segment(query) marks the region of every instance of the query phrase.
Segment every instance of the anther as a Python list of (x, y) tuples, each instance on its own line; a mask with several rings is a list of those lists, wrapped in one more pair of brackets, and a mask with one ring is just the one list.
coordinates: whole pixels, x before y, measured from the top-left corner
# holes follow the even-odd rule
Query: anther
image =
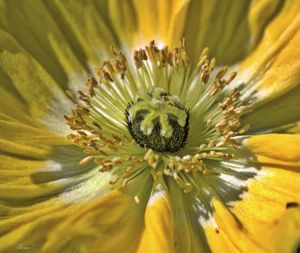
[(70, 90), (66, 90), (65, 92), (70, 99), (74, 102), (77, 103), (77, 100)]
[(94, 159), (94, 157), (92, 156), (88, 156), (86, 157), (79, 162), (80, 165), (82, 165), (86, 164)]
[(140, 200), (138, 196), (136, 195), (134, 196), (134, 200), (138, 205), (140, 202)]

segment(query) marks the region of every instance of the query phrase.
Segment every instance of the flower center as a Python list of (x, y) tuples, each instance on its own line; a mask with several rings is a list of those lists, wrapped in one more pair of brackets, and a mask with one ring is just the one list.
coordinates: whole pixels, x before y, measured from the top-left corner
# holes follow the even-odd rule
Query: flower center
[(207, 192), (211, 192), (211, 184), (217, 184), (230, 176), (234, 177), (241, 173), (237, 165), (230, 165), (238, 160), (242, 153), (241, 148), (240, 136), (249, 126), (242, 126), (241, 120), (242, 108), (249, 105), (250, 101), (242, 99), (241, 90), (236, 85), (230, 86), (237, 73), (227, 73), (228, 67), (216, 67), (216, 60), (207, 58), (208, 49), (204, 49), (199, 58), (198, 64), (194, 67), (188, 58), (185, 48), (185, 40), (181, 40), (180, 46), (171, 50), (167, 47), (159, 49), (153, 41), (147, 46), (134, 52), (133, 62), (129, 62), (121, 52), (117, 52), (112, 48), (114, 59), (110, 61), (105, 61), (102, 66), (96, 69), (97, 76), (90, 78), (87, 82), (86, 91), (79, 90), (77, 98), (70, 92), (66, 93), (76, 104), (70, 115), (65, 116), (67, 123), (73, 131), (69, 136), (74, 143), (82, 148), (87, 155), (80, 163), (82, 165), (92, 160), (99, 165), (99, 172), (109, 172), (112, 178), (109, 182), (115, 186), (125, 186), (129, 181), (138, 176), (144, 171), (150, 172), (154, 180), (166, 179), (168, 183), (174, 181), (186, 193), (197, 195), (204, 193), (203, 189), (208, 182)]
[(140, 146), (150, 148), (156, 151), (165, 152), (175, 152), (184, 146), (188, 133), (189, 113), (182, 105), (178, 97), (173, 95), (172, 95), (160, 88), (155, 88), (148, 93), (139, 95), (135, 100), (130, 103), (125, 112), (125, 120), (127, 124), (127, 127), (132, 137)]

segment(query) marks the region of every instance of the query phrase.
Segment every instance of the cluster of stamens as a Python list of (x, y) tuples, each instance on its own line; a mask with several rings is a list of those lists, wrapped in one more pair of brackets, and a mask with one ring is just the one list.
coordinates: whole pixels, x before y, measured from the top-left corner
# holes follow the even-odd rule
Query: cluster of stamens
[[(102, 66), (96, 70), (97, 78), (90, 78), (87, 82), (87, 91), (78, 91), (78, 96), (76, 97), (68, 91), (67, 95), (77, 104), (70, 115), (65, 116), (67, 123), (74, 132), (68, 136), (74, 143), (83, 148), (88, 155), (80, 164), (84, 164), (93, 160), (100, 165), (100, 172), (110, 172), (116, 177), (109, 182), (114, 185), (126, 185), (129, 180), (149, 166), (154, 179), (163, 175), (172, 177), (185, 192), (199, 192), (199, 187), (193, 178), (199, 175), (205, 175), (216, 176), (217, 174), (212, 167), (207, 164), (207, 160), (226, 160), (234, 158), (232, 150), (238, 148), (240, 144), (235, 137), (247, 129), (240, 124), (240, 108), (249, 105), (249, 101), (243, 101), (237, 88), (228, 89), (228, 85), (233, 81), (237, 74), (236, 72), (227, 75), (228, 67), (223, 67), (215, 71), (216, 59), (208, 59), (208, 49), (204, 49), (190, 80), (197, 81), (202, 92), (201, 96), (205, 97), (209, 104), (214, 106), (214, 112), (211, 117), (206, 119), (204, 129), (208, 133), (206, 138), (194, 147), (188, 147), (191, 153), (185, 153), (185, 142), (189, 143), (188, 134), (189, 128), (188, 124), (189, 112), (198, 111), (197, 106), (188, 106), (179, 101), (178, 94), (171, 94), (168, 89), (169, 86), (156, 88), (153, 75), (159, 74), (161, 79), (165, 76), (170, 77), (175, 70), (179, 73), (183, 73), (192, 67), (185, 50), (185, 41), (182, 39), (180, 47), (170, 50), (166, 47), (159, 49), (153, 41), (143, 49), (134, 52), (133, 60), (136, 68), (135, 73), (123, 54), (112, 49), (115, 59), (111, 61), (105, 61)], [(115, 132), (109, 130), (109, 123), (101, 122), (105, 117), (98, 117), (98, 111), (105, 111), (98, 102), (105, 96), (106, 89), (110, 89), (107, 95), (116, 88), (126, 92), (126, 86), (134, 87), (129, 91), (135, 94), (123, 96), (131, 97), (124, 108), (124, 117), (121, 121), (119, 130)], [(175, 144), (177, 140), (174, 124), (178, 124), (178, 129), (182, 128), (184, 135), (176, 147), (165, 143), (172, 139)], [(139, 81), (145, 82), (145, 86), (139, 87)], [(188, 87), (181, 88), (177, 83), (180, 90), (188, 89)], [(161, 153), (165, 151), (172, 153), (167, 154)], [(142, 93), (138, 92), (142, 88)]]
[(190, 63), (190, 61), (185, 50), (186, 43), (185, 39), (182, 39), (180, 47), (175, 48), (171, 52), (167, 46), (161, 49), (159, 49), (156, 45), (154, 41), (151, 41), (150, 44), (143, 49), (136, 50), (134, 53), (134, 61), (135, 65), (138, 69), (145, 66), (145, 64), (148, 60), (156, 64), (161, 68), (169, 66), (175, 66), (180, 67), (178, 66), (187, 67)]

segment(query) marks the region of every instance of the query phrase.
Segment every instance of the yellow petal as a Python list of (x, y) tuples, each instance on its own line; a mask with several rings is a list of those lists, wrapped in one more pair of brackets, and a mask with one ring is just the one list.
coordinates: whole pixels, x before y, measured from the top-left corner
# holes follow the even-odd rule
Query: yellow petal
[[(75, 53), (72, 47), (75, 43), (75, 39), (69, 37), (70, 31), (65, 32), (65, 30), (61, 31), (64, 27), (60, 21), (60, 17), (56, 13), (52, 13), (51, 3), (44, 2), (40, 1), (35, 3), (29, 2), (22, 2), (2, 1), (0, 7), (2, 11), (0, 17), (1, 21), (1, 28), (12, 36), (26, 49), (28, 53), (35, 57), (37, 60), (61, 86), (65, 88), (68, 82), (68, 78), (70, 74), (76, 73), (84, 71), (84, 64), (80, 56), (82, 55), (77, 47)], [(32, 16), (32, 12), (37, 13)]]
[(299, 252), (300, 242), (300, 207), (294, 208), (296, 207), (288, 209), (285, 214), (278, 220), (274, 224), (271, 230), (272, 231), (269, 235), (269, 237), (267, 233), (267, 240), (269, 240), (271, 245), (273, 245), (273, 252)]
[[(300, 151), (298, 147), (299, 140), (299, 136), (291, 135), (265, 135), (261, 136), (256, 136), (249, 139), (244, 143), (255, 155), (257, 160), (253, 161), (255, 166), (260, 168), (259, 175), (248, 182), (248, 189), (246, 193), (241, 196), (241, 200), (234, 203), (231, 210), (242, 226), (241, 230), (248, 234), (249, 238), (262, 248), (267, 252), (279, 252), (274, 246), (274, 239), (268, 236), (274, 232), (276, 222), (286, 215), (287, 209), (291, 203), (298, 205), (300, 198), (298, 193), (300, 190), (300, 182), (299, 165)], [(292, 242), (296, 244), (296, 240)]]
[(263, 34), (266, 27), (270, 21), (271, 20), (275, 19), (277, 15), (281, 15), (281, 12), (287, 11), (284, 9), (282, 7), (284, 1), (282, 0), (253, 0), (255, 1), (251, 1), (249, 12), (248, 20), (249, 24), (249, 28), (251, 33), (251, 38), (250, 45), (252, 48), (256, 46), (260, 39)]
[[(63, 115), (67, 113), (72, 104), (69, 101), (61, 89), (53, 79), (46, 71), (32, 56), (28, 54), (14, 38), (4, 31), (0, 30), (0, 43), (1, 47), (0, 56), (0, 66), (5, 74), (10, 77), (11, 82), (22, 97), (23, 101), (25, 101), (30, 115), (38, 118), (47, 122), (47, 127), (61, 133), (68, 132), (66, 125), (63, 122)], [(14, 111), (6, 112), (7, 116)]]
[[(111, 45), (117, 45), (117, 42), (114, 37), (112, 28), (105, 17), (105, 13), (107, 16), (107, 9), (103, 7), (104, 3), (101, 3), (101, 1), (97, 4), (91, 1), (70, 1), (63, 1), (65, 2), (57, 1), (49, 1), (50, 5), (63, 20), (65, 30), (66, 29), (71, 29), (74, 36), (76, 36), (76, 40), (80, 47), (81, 47), (88, 62), (94, 64), (99, 64), (99, 59), (103, 53), (109, 52)], [(98, 4), (100, 8), (98, 10)]]
[(26, 104), (20, 98), (16, 91), (11, 91), (14, 87), (12, 83), (8, 83), (10, 87), (10, 91), (4, 88), (5, 81), (2, 75), (0, 73), (0, 83), (1, 81), (0, 92), (2, 98), (0, 101), (0, 119), (5, 119), (9, 121), (13, 121), (15, 120), (31, 125), (36, 125), (36, 123), (34, 119), (28, 115), (28, 108), (26, 108)]
[(204, 233), (202, 229), (202, 219), (206, 219), (202, 215), (204, 214), (198, 209), (201, 209), (201, 201), (199, 198), (195, 198), (193, 195), (189, 195), (183, 192), (174, 181), (172, 178), (168, 183), (168, 187), (172, 206), (174, 221), (174, 234), (176, 245), (176, 252), (194, 253), (195, 252), (209, 252), (210, 250)]
[[(83, 203), (74, 203), (70, 206), (60, 207), (61, 210), (51, 210), (51, 207), (48, 208), (49, 213), (31, 220), (26, 223), (6, 232), (0, 239), (0, 252), (15, 252), (21, 244), (25, 245), (32, 248), (38, 252), (47, 252), (51, 253), (60, 252), (121, 252), (135, 252), (138, 245), (143, 227), (143, 217), (145, 208), (151, 187), (148, 179), (146, 184), (140, 186), (140, 178), (133, 183), (134, 189), (141, 187), (140, 196), (141, 201), (138, 205), (134, 200), (132, 193), (131, 182), (126, 186), (129, 188), (122, 192), (118, 190), (114, 190), (105, 196), (97, 199), (84, 201)], [(146, 180), (142, 179), (143, 183)]]
[(296, 202), (299, 203), (300, 199), (295, 192), (299, 192), (299, 185), (294, 184), (300, 181), (300, 176), (296, 173), (276, 168), (268, 167), (262, 167), (262, 175), (251, 182), (249, 184), (247, 193), (243, 197), (243, 199), (234, 206), (233, 211), (241, 221), (243, 225), (251, 234), (262, 233), (266, 231), (270, 225), (282, 215), (286, 211), (286, 207), (288, 203)]
[(207, 222), (207, 225), (205, 227), (205, 233), (207, 237), (208, 242), (211, 248), (212, 252), (254, 252), (261, 253), (265, 252), (262, 248), (252, 241), (251, 236), (239, 223), (228, 209), (220, 202), (214, 199), (215, 212), (213, 216), (214, 222)]
[(8, 153), (11, 154), (18, 155), (29, 158), (27, 157), (38, 159), (44, 159), (49, 155), (49, 151), (47, 147), (45, 148), (40, 148), (32, 146), (24, 145), (16, 143), (13, 142), (8, 140), (2, 139), (0, 139), (0, 145), (2, 152)]
[[(51, 146), (66, 145), (70, 145), (70, 143), (65, 137), (57, 135), (39, 127), (40, 126), (33, 126), (22, 123), (12, 118), (8, 120), (2, 119), (0, 117), (0, 150), (7, 153), (15, 155), (20, 155), (24, 157), (39, 159), (46, 159), (53, 152)], [(34, 120), (32, 124), (36, 124)], [(27, 116), (25, 113), (26, 118), (27, 120)]]
[(201, 50), (205, 47), (209, 47), (211, 56), (216, 58), (218, 64), (231, 64), (243, 58), (257, 43), (267, 23), (275, 14), (280, 5), (280, 1), (271, 1), (267, 0), (259, 1), (242, 1), (236, 0), (228, 2), (224, 1), (212, 0), (214, 1), (192, 1), (189, 7), (185, 26), (184, 35), (187, 39), (189, 52), (194, 61), (198, 60)]
[[(273, 253), (282, 252), (294, 252), (299, 242), (300, 229), (299, 222), (299, 208), (297, 208), (300, 202), (299, 192), (300, 190), (300, 179), (299, 168), (300, 154), (299, 145), (300, 137), (297, 135), (287, 135), (271, 134), (267, 135), (256, 136), (248, 139), (245, 144), (254, 154), (256, 159), (252, 161), (252, 165), (260, 169), (257, 176), (248, 181), (248, 188), (246, 192), (240, 196), (241, 200), (230, 204), (231, 207), (225, 207), (221, 202), (214, 200), (215, 213), (212, 220), (206, 224), (205, 230), (208, 240), (213, 252), (225, 251), (226, 252), (269, 252)], [(285, 246), (280, 246), (279, 236), (284, 236), (287, 241)], [(295, 207), (296, 211), (289, 211)]]
[(181, 0), (168, 0), (164, 1), (154, 0), (150, 0), (144, 1), (134, 0), (133, 3), (137, 16), (138, 31), (137, 38), (137, 42), (139, 46), (146, 42), (146, 43), (153, 39), (157, 40), (157, 42), (162, 42), (166, 45), (171, 46), (171, 47), (179, 41), (182, 35), (184, 23), (186, 17), (189, 0), (179, 1)]
[[(243, 222), (244, 222), (246, 218), (242, 219), (237, 212), (237, 216), (232, 215), (235, 213), (235, 207), (232, 213), (218, 201), (214, 201), (215, 210), (214, 217), (214, 223), (207, 223), (205, 230), (212, 252), (255, 252), (260, 253), (268, 252), (272, 253), (291, 252), (296, 252), (297, 247), (299, 247), (300, 232), (300, 208), (298, 207), (288, 209), (267, 224), (263, 230), (260, 230), (261, 225), (258, 220), (255, 228), (250, 232)], [(252, 212), (261, 212), (261, 209), (252, 209)], [(267, 211), (265, 215), (269, 215)]]
[(242, 116), (242, 124), (250, 124), (250, 128), (248, 133), (255, 133), (265, 131), (280, 131), (278, 130), (284, 131), (300, 120), (300, 109), (299, 111), (300, 103), (300, 86), (297, 87), (286, 93), (270, 101), (259, 106), (253, 111), (249, 113)]
[(259, 104), (264, 103), (281, 95), (296, 87), (299, 83), (300, 77), (300, 64), (298, 58), (300, 51), (299, 47), (300, 35), (300, 18), (299, 14), (300, 2), (296, 1), (286, 1), (280, 13), (271, 23), (266, 29), (262, 40), (257, 49), (241, 64), (239, 72), (243, 82), (247, 83), (247, 94), (252, 94), (258, 99), (257, 103)]
[[(108, 252), (118, 247), (122, 252), (132, 252), (132, 248), (127, 248), (131, 245), (136, 245), (135, 241), (128, 242), (127, 236), (139, 237), (135, 234), (131, 235), (134, 231), (133, 227), (138, 226), (138, 222), (133, 224), (127, 223), (136, 218), (136, 222), (140, 218), (134, 208), (130, 204), (133, 200), (117, 192), (112, 192), (107, 196), (100, 200), (92, 202), (84, 206), (78, 205), (42, 217), (32, 222), (17, 228), (11, 232), (5, 235), (0, 238), (0, 246), (1, 252), (12, 252), (16, 250), (21, 243), (33, 248), (43, 249), (43, 252), (68, 252), (68, 248), (74, 248), (79, 252)], [(126, 215), (132, 219), (126, 217), (124, 208), (131, 208), (131, 212)], [(120, 228), (127, 225), (127, 228)], [(119, 224), (117, 228), (116, 224)]]
[(10, 121), (0, 120), (0, 139), (6, 139), (20, 144), (33, 145), (40, 145), (38, 146), (47, 145), (66, 145), (71, 144), (66, 137), (57, 135), (46, 130), (41, 128), (35, 127), (20, 123), (15, 121), (15, 122)]
[(145, 229), (143, 233), (141, 241), (139, 246), (138, 253), (150, 253), (154, 252), (161, 253), (170, 253), (175, 252), (174, 230), (173, 221), (173, 217), (168, 194), (165, 189), (164, 189), (160, 188), (154, 189), (147, 205), (145, 213)]
[(267, 134), (265, 135), (261, 135), (255, 136), (247, 140), (245, 144), (256, 156), (257, 162), (264, 164), (270, 164), (287, 166), (300, 167), (300, 151), (299, 147), (300, 139), (300, 135), (296, 134)]
[(114, 29), (117, 34), (118, 40), (121, 42), (124, 49), (128, 49), (129, 45), (134, 45), (135, 41), (134, 42), (135, 36), (134, 36), (137, 32), (136, 14), (132, 5), (131, 1), (125, 1), (111, 0), (113, 1), (108, 1), (108, 6), (110, 17), (111, 22)]
[[(275, 243), (274, 238), (269, 238), (269, 235), (273, 233), (274, 225), (287, 212), (287, 207), (293, 203), (299, 204), (300, 199), (296, 192), (299, 192), (299, 186), (300, 178), (299, 174), (285, 170), (269, 167), (263, 167), (261, 170), (262, 175), (249, 183), (248, 189), (247, 193), (242, 196), (242, 200), (236, 203), (233, 208), (232, 211), (239, 220), (243, 226), (243, 229), (248, 233), (250, 238), (259, 245), (264, 248), (266, 252), (282, 252), (273, 247)], [(287, 228), (281, 232), (289, 234), (290, 232)], [(296, 234), (300, 234), (299, 227)], [(298, 239), (292, 242), (296, 244)]]
[(1, 121), (1, 125), (0, 148), (1, 152), (0, 159), (0, 214), (1, 218), (0, 227), (0, 234), (10, 230), (15, 227), (31, 221), (60, 208), (63, 205), (85, 201), (102, 195), (108, 191), (109, 187), (108, 182), (111, 175), (99, 173), (97, 167), (93, 164), (80, 165), (79, 161), (85, 157), (82, 150), (69, 144), (63, 137), (57, 136), (46, 131), (14, 121)]

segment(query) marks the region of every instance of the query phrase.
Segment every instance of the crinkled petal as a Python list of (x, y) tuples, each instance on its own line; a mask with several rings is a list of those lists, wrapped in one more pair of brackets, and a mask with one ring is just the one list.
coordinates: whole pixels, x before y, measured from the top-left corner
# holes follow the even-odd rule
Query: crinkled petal
[[(123, 192), (118, 191), (114, 191), (103, 197), (93, 200), (95, 194), (101, 187), (101, 183), (95, 184), (90, 192), (86, 192), (86, 187), (90, 182), (84, 182), (78, 190), (67, 192), (62, 196), (56, 200), (52, 199), (48, 201), (49, 205), (32, 205), (28, 207), (25, 214), (21, 215), (17, 212), (11, 219), (5, 220), (0, 224), (0, 228), (3, 235), (0, 240), (0, 248), (1, 252), (16, 252), (21, 248), (29, 248), (38, 252), (136, 252), (144, 226), (144, 217), (145, 209), (151, 188), (151, 178), (149, 178), (149, 173), (145, 173), (129, 183)], [(147, 225), (144, 233), (151, 237), (154, 227), (147, 222)], [(137, 204), (134, 200), (134, 196), (138, 193), (140, 202)], [(152, 208), (146, 212), (146, 219), (150, 222), (147, 217), (147, 213), (150, 213), (151, 218)], [(158, 246), (162, 244), (155, 244)]]
[[(31, 221), (10, 231), (0, 238), (0, 248), (1, 252), (17, 252), (21, 249), (26, 247), (37, 252), (47, 252), (51, 253), (60, 252), (124, 252), (135, 252), (138, 245), (143, 225), (143, 217), (145, 208), (151, 187), (147, 182), (141, 192), (141, 201), (139, 204), (135, 203), (132, 195), (129, 190), (131, 186), (128, 185), (129, 189), (123, 192), (115, 190), (102, 198), (80, 204), (76, 204), (58, 211), (53, 212)], [(137, 185), (133, 186), (136, 190)]]
[(0, 120), (1, 124), (0, 125), (0, 139), (5, 139), (13, 142), (17, 142), (18, 144), (29, 145), (35, 145), (39, 146), (44, 145), (49, 145), (70, 144), (65, 137), (57, 135), (46, 130), (41, 128), (35, 127), (21, 123), (16, 121), (12, 121)]
[[(280, 14), (267, 28), (261, 43), (257, 50), (251, 55), (241, 64), (240, 73), (240, 78), (237, 83), (244, 82), (245, 84), (244, 96), (253, 101), (252, 105), (253, 109), (249, 114), (249, 111), (243, 116), (244, 124), (251, 124), (250, 133), (265, 131), (277, 131), (281, 128), (296, 123), (300, 120), (299, 105), (300, 90), (299, 86), (300, 82), (300, 64), (298, 59), (300, 54), (299, 46), (300, 38), (300, 14), (295, 10), (300, 8), (299, 4), (292, 1), (287, 1), (284, 6), (283, 10)], [(282, 32), (278, 34), (277, 27)]]
[[(296, 225), (298, 221), (291, 217), (296, 227), (290, 226), (282, 227), (281, 235), (290, 234), (292, 230), (297, 236), (290, 237), (288, 251), (278, 251), (276, 238), (269, 236), (278, 233), (278, 223), (284, 222), (288, 213), (288, 209), (299, 205), (300, 199), (298, 192), (300, 191), (300, 184), (299, 163), (300, 151), (298, 147), (299, 140), (299, 136), (291, 135), (277, 135), (268, 135), (252, 137), (244, 143), (256, 156), (256, 160), (252, 161), (253, 165), (260, 168), (259, 175), (248, 181), (248, 191), (241, 196), (241, 201), (233, 202), (231, 210), (232, 214), (230, 219), (235, 223), (235, 228), (237, 235), (229, 237), (234, 238), (240, 234), (246, 235), (248, 239), (258, 248), (256, 252), (260, 252), (259, 249), (263, 249), (264, 252), (288, 252), (295, 248), (295, 244), (299, 243), (300, 227)], [(231, 239), (231, 243), (236, 245), (236, 248), (247, 247), (243, 240), (235, 240)], [(219, 215), (220, 219), (226, 220), (225, 216), (216, 211), (216, 215)], [(226, 230), (233, 228), (233, 225), (227, 224)], [(217, 235), (212, 236), (217, 238)], [(222, 233), (220, 228), (220, 234)]]
[(32, 222), (46, 215), (50, 215), (55, 212), (76, 203), (86, 202), (104, 195), (110, 188), (108, 182), (110, 179), (110, 174), (103, 174), (98, 172), (98, 168), (92, 163), (80, 165), (79, 161), (85, 157), (82, 151), (72, 145), (63, 137), (59, 136), (37, 127), (27, 125), (15, 120), (6, 121), (1, 119), (0, 150), (0, 215), (1, 219), (0, 224), (0, 235), (4, 237), (9, 231), (13, 231), (19, 227)]
[(300, 35), (300, 21), (299, 10), (300, 6), (298, 1), (286, 1), (281, 12), (270, 24), (266, 29), (259, 47), (241, 64), (239, 71), (240, 81), (246, 83), (246, 95), (250, 96), (257, 106), (278, 97), (296, 87), (300, 81), (300, 65), (299, 60), (300, 51), (299, 47)]
[[(71, 105), (64, 93), (65, 88), (75, 91), (86, 82), (88, 74), (95, 68), (95, 64), (99, 64), (101, 57), (109, 51), (111, 44), (118, 45), (113, 34), (113, 30), (108, 19), (107, 5), (100, 3), (95, 4), (91, 1), (82, 1), (78, 2), (70, 1), (41, 1), (35, 2), (17, 1), (1, 1), (0, 28), (1, 37), (0, 76), (1, 86), (8, 91), (18, 100), (23, 103), (30, 116), (47, 122), (47, 128), (65, 135), (67, 130), (66, 124), (64, 124), (63, 115), (70, 111)], [(5, 108), (5, 114), (11, 116), (15, 110), (9, 107), (7, 99), (0, 108)]]
[[(47, 155), (47, 160), (39, 158), (31, 158), (15, 155), (1, 155), (1, 160), (0, 165), (1, 173), (0, 180), (1, 184), (0, 191), (0, 198), (1, 202), (0, 211), (2, 219), (0, 232), (2, 233), (47, 213), (49, 213), (58, 203), (60, 207), (64, 205), (68, 206), (74, 203), (85, 201), (99, 197), (106, 193), (110, 189), (108, 182), (110, 178), (110, 174), (100, 174), (93, 164), (89, 164), (84, 166), (79, 166), (78, 159), (82, 159), (82, 153), (74, 148), (68, 147), (61, 147)], [(69, 156), (72, 153), (73, 157)]]
[[(213, 217), (205, 223), (204, 227), (208, 240), (210, 246), (213, 252), (223, 251), (228, 252), (295, 252), (299, 245), (300, 235), (299, 217), (300, 211), (299, 206), (300, 200), (299, 193), (300, 179), (299, 166), (300, 156), (299, 143), (300, 139), (299, 135), (277, 134), (271, 134), (252, 137), (246, 140), (245, 144), (255, 156), (254, 160), (247, 163), (259, 169), (258, 175), (251, 179), (247, 183), (248, 190), (240, 196), (241, 200), (230, 203), (226, 206), (218, 200), (213, 200), (215, 211)], [(286, 244), (279, 240), (280, 235), (287, 239)]]
[(266, 28), (272, 20), (276, 18), (277, 15), (282, 15), (281, 13), (287, 11), (283, 7), (285, 1), (283, 0), (271, 0), (273, 1), (267, 0), (263, 0), (255, 1), (256, 0), (252, 1), (249, 7), (248, 17), (249, 29), (251, 33), (250, 41), (250, 45), (249, 45), (251, 48), (255, 48), (260, 41), (262, 36), (263, 35)]

